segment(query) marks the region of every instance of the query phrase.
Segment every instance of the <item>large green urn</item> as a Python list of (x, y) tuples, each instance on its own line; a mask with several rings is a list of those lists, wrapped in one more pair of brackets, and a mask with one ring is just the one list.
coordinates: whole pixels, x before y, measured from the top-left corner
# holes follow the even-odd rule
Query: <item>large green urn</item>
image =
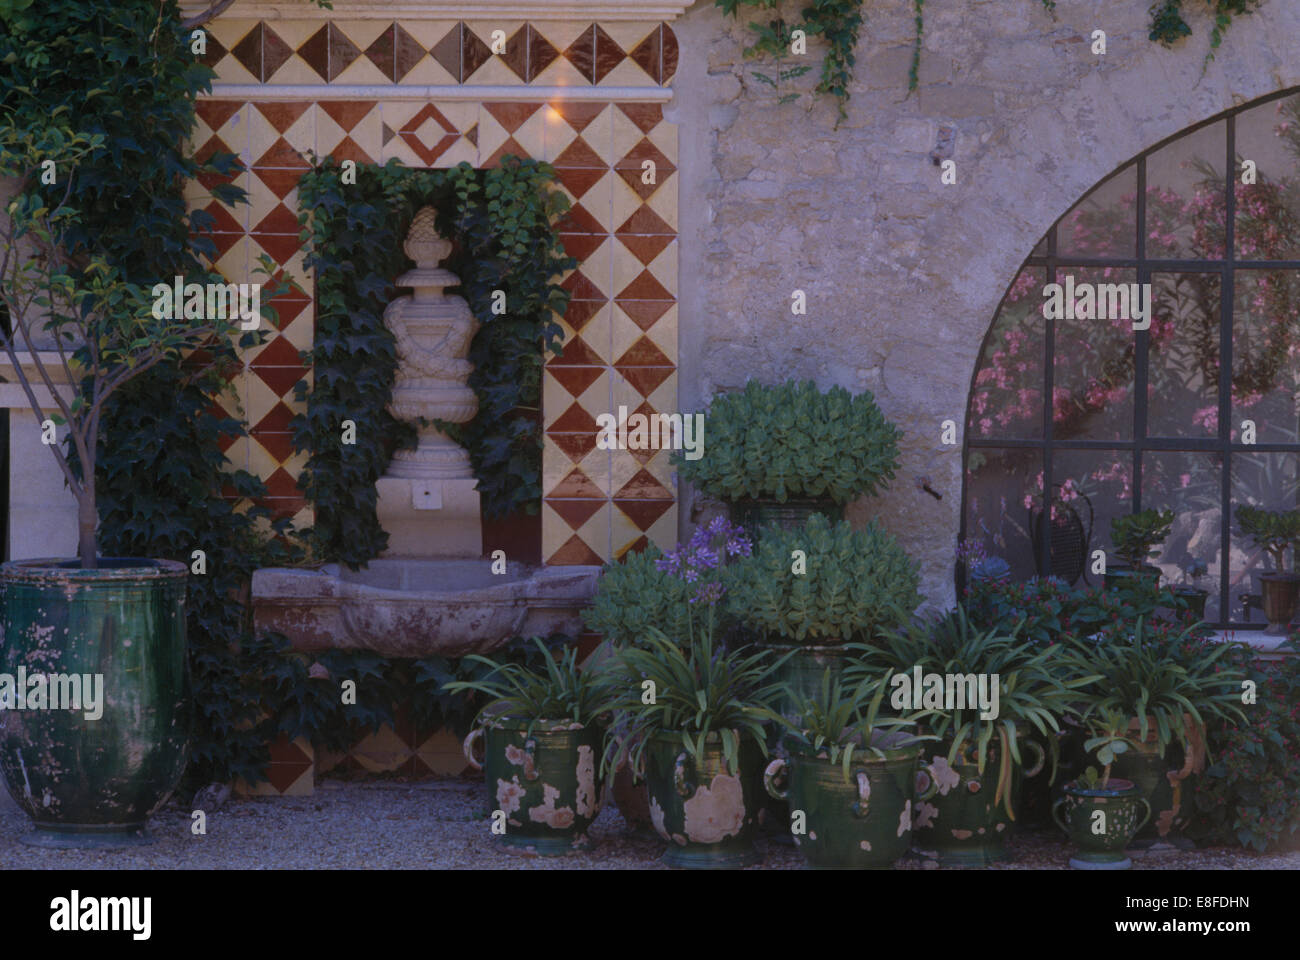
[(700, 758), (693, 757), (685, 750), (680, 733), (655, 733), (644, 749), (644, 768), (650, 796), (650, 814), (656, 832), (669, 843), (662, 860), (670, 866), (697, 869), (728, 869), (751, 865), (761, 859), (754, 845), (757, 812), (761, 802), (762, 753), (757, 742), (740, 733), (737, 769), (726, 763), (722, 743), (711, 733)]
[[(912, 840), (913, 805), (920, 745), (883, 751), (883, 758), (864, 752), (853, 757), (846, 780), (842, 762), (831, 762), (822, 751), (815, 754), (806, 744), (791, 744), (789, 757), (771, 761), (765, 773), (764, 786), (771, 795), (787, 801), (793, 818), (789, 828), (800, 830), (794, 837), (810, 868), (888, 869), (909, 850)], [(920, 797), (928, 799), (937, 788), (931, 780)]]
[(0, 643), (0, 767), (10, 794), (33, 821), (36, 831), (23, 837), (24, 843), (52, 847), (113, 847), (148, 842), (146, 823), (174, 791), (187, 764), (191, 699), (187, 656), (185, 597), (187, 570), (182, 563), (163, 560), (101, 558), (99, 569), (82, 569), (78, 562), (53, 559), (12, 561), (0, 566), (0, 591), (3, 601), (3, 639)]
[[(529, 733), (529, 720), (503, 716), (471, 732), (464, 743), (464, 754), (474, 768), (484, 770), (494, 822), (494, 833), (501, 846), (524, 855), (558, 856), (591, 849), (594, 844), (587, 831), (602, 807), (597, 772), (603, 747), (603, 734), (599, 726), (569, 721), (538, 720)], [(474, 741), (486, 732), (483, 762), (473, 756)]]

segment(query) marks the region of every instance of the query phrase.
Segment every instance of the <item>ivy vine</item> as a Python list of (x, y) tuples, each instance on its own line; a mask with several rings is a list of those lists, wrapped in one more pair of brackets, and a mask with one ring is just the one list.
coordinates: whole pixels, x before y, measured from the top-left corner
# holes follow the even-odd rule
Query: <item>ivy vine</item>
[[(394, 451), (414, 443), (414, 429), (387, 412), (396, 369), (395, 347), (381, 315), (397, 292), (392, 281), (411, 266), (401, 248), (414, 211), (429, 204), (439, 212), (439, 229), (454, 245), (445, 266), (461, 277), (462, 285), (449, 291), (464, 296), (481, 326), (469, 350), (474, 369), (468, 382), (479, 398), (479, 413), (468, 425), (443, 425), (469, 452), (485, 514), (493, 517), (517, 510), (534, 514), (540, 506), (542, 442), (540, 404), (543, 365), (548, 355), (559, 352), (562, 331), (554, 316), (565, 311), (569, 296), (555, 278), (578, 263), (564, 254), (555, 223), (569, 205), (563, 193), (552, 188), (555, 173), (547, 164), (507, 156), (495, 169), (475, 170), (465, 163), (449, 170), (409, 170), (391, 159), (386, 166), (358, 165), (354, 183), (344, 183), (341, 166), (330, 158), (316, 162), (299, 185), (300, 218), (310, 250), (306, 265), (317, 272), (316, 337), (310, 355), (314, 384), (299, 383), (297, 396), (307, 407), (292, 423), (296, 448), (309, 454), (299, 483), (317, 511), (311, 546), (320, 557), (359, 567), (382, 552), (388, 539), (378, 522), (376, 485)], [(355, 444), (340, 443), (345, 419), (356, 424)], [(493, 314), (493, 292), (505, 292), (506, 314)]]
[[(862, 10), (868, 0), (801, 0), (804, 4), (796, 19), (781, 15), (766, 22), (753, 22), (748, 25), (757, 35), (755, 41), (743, 51), (746, 58), (770, 54), (777, 63), (777, 81), (764, 74), (755, 73), (756, 78), (774, 87), (807, 71), (796, 68), (782, 69), (781, 64), (790, 54), (794, 31), (799, 29), (808, 37), (821, 37), (827, 45), (821, 76), (814, 92), (835, 96), (839, 121), (847, 117), (846, 106), (855, 63), (855, 51), (863, 19)], [(1149, 39), (1168, 46), (1193, 32), (1183, 16), (1184, 4), (1191, 0), (1158, 0), (1150, 7), (1151, 23)], [(1264, 0), (1203, 0), (1215, 17), (1205, 64), (1212, 60), (1233, 17), (1253, 12)], [(908, 92), (917, 89), (924, 26), (925, 0), (912, 0), (915, 28), (912, 57), (908, 75)], [(715, 4), (726, 14), (738, 17), (741, 7), (779, 11), (785, 0), (715, 0)], [(1045, 11), (1056, 19), (1056, 0), (1039, 0)], [(783, 104), (799, 95), (789, 93), (780, 98)]]

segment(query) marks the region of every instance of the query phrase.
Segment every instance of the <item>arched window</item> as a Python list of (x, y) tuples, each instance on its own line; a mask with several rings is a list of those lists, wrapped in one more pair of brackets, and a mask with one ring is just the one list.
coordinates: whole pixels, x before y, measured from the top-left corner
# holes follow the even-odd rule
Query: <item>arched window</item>
[[(1300, 95), (1293, 91), (1222, 114), (1149, 150), (1096, 186), (1046, 234), (1009, 287), (988, 333), (972, 383), (966, 430), (963, 537), (1006, 559), (1018, 578), (1051, 571), (1075, 582), (1096, 582), (1089, 559), (1093, 550), (1110, 550), (1109, 520), (1148, 507), (1174, 510), (1177, 520), (1157, 563), (1167, 583), (1186, 582), (1188, 566), (1200, 561), (1207, 569), (1197, 585), (1210, 590), (1205, 619), (1226, 626), (1263, 625), (1259, 610), (1243, 608), (1242, 595), (1260, 593), (1254, 576), (1267, 569), (1266, 558), (1237, 530), (1233, 513), (1239, 503), (1285, 510), (1300, 506)], [(1149, 317), (1143, 315), (1144, 292), (1150, 294)]]

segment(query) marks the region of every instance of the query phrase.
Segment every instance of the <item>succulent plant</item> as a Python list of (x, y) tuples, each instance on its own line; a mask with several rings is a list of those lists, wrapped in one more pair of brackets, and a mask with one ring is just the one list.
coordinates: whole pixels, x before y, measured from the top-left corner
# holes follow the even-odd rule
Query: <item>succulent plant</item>
[(746, 498), (779, 500), (828, 498), (841, 505), (864, 495), (874, 495), (895, 476), (901, 431), (886, 419), (869, 391), (854, 395), (837, 386), (822, 394), (811, 380), (766, 386), (750, 379), (743, 390), (715, 396), (705, 416), (703, 456), (690, 461), (678, 453), (672, 458), (680, 476), (705, 494), (730, 502)]
[(1300, 542), (1300, 510), (1282, 511), (1272, 511), (1243, 505), (1236, 508), (1236, 517), (1241, 530), (1259, 547), (1265, 550), (1273, 561), (1275, 572), (1285, 572), (1285, 553), (1288, 547), (1293, 547)]
[(1169, 534), (1174, 518), (1174, 512), (1146, 509), (1127, 516), (1115, 517), (1111, 522), (1111, 541), (1118, 556), (1135, 571), (1158, 554), (1157, 548)]
[(765, 529), (752, 557), (729, 569), (727, 603), (730, 613), (745, 627), (765, 635), (766, 639), (814, 643), (874, 639), (882, 629), (900, 625), (919, 604), (917, 566), (893, 537), (874, 520), (864, 529), (854, 530), (846, 520), (833, 525), (821, 515), (813, 515), (800, 530)]

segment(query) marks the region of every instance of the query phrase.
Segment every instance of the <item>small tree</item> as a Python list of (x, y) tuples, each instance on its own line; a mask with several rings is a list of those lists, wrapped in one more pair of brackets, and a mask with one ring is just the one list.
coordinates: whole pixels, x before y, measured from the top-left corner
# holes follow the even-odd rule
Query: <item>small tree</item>
[(1277, 573), (1286, 573), (1285, 560), (1286, 551), (1300, 542), (1300, 510), (1272, 511), (1241, 504), (1235, 512), (1240, 528), (1256, 545), (1268, 554)]
[[(79, 216), (73, 204), (76, 166), (103, 146), (103, 136), (74, 132), (64, 115), (69, 108), (61, 105), (38, 120), (29, 109), (0, 113), (0, 176), (9, 177), (16, 188), (0, 218), (0, 300), (9, 317), (0, 334), (12, 371), (43, 429), (51, 422), (68, 427), (70, 452), (49, 444), (78, 506), (78, 555), (83, 568), (97, 568), (97, 510), (95, 480), (101, 417), (108, 398), (125, 383), (164, 360), (180, 356), (214, 335), (227, 335), (234, 329), (228, 321), (156, 318), (146, 289), (125, 279), (119, 269), (94, 252), (67, 249), (59, 240)], [(51, 372), (50, 351), (55, 352), (72, 396), (65, 397)]]

